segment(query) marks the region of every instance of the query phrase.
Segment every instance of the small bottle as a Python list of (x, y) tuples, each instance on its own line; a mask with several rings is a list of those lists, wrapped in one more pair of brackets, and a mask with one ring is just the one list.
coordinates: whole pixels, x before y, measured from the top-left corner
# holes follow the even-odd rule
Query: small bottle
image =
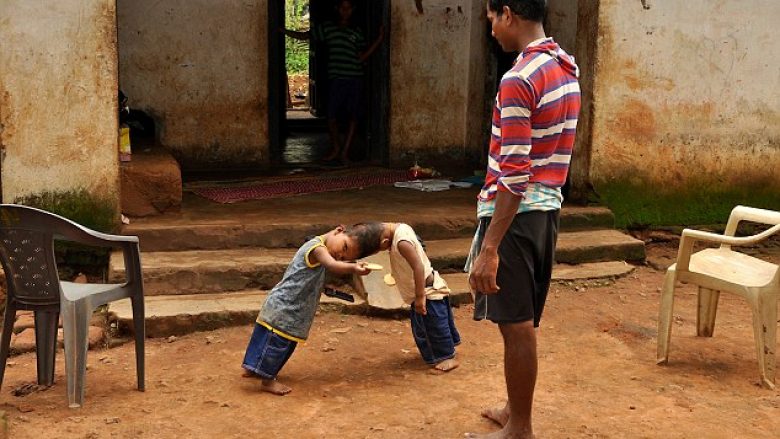
[(125, 124), (120, 125), (119, 148), (119, 160), (122, 162), (127, 162), (131, 161), (131, 153), (130, 132), (130, 128)]
[(415, 161), (414, 165), (407, 171), (407, 174), (410, 179), (415, 180), (419, 178), (420, 176), (420, 172), (422, 168), (420, 167), (416, 161)]

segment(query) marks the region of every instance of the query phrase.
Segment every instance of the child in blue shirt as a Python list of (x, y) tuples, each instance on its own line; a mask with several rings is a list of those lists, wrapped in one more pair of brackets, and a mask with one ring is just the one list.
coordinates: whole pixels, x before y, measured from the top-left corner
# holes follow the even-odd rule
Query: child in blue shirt
[(292, 354), (299, 342), (305, 341), (311, 328), (324, 284), (326, 272), (365, 275), (371, 272), (364, 263), (344, 262), (356, 260), (377, 252), (379, 244), (379, 232), (358, 225), (348, 228), (340, 226), (322, 235), (308, 240), (295, 254), (282, 279), (270, 292), (258, 316), (242, 365), (246, 371), (244, 376), (256, 376), (262, 379), (261, 391), (283, 396), (293, 389), (276, 381), (277, 375)]

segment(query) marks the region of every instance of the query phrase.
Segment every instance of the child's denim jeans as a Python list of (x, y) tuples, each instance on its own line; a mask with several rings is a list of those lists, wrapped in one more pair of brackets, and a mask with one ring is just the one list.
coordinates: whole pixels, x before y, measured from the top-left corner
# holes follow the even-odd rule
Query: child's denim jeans
[(412, 305), (410, 314), (413, 337), (425, 362), (432, 365), (455, 357), (455, 348), (460, 342), (460, 336), (454, 324), (453, 316), (448, 297), (438, 300), (426, 300), (426, 306), (427, 314), (424, 316), (417, 313)]

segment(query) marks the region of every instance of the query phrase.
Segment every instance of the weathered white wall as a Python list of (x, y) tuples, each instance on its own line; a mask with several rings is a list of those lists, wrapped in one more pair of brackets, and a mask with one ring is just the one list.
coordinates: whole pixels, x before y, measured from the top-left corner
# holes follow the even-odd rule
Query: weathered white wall
[(624, 182), (650, 185), (658, 190), (681, 189), (693, 183), (724, 187), (780, 188), (780, 46), (776, 40), (780, 3), (776, 0), (714, 1), (709, 0), (667, 1), (632, 1), (602, 0), (599, 4), (597, 45), (593, 67), (593, 107), (590, 178), (596, 185)]
[(131, 106), (148, 111), (158, 123), (161, 143), (172, 151), (184, 168), (201, 168), (205, 166), (267, 164), (269, 157), (267, 68), (267, 0), (117, 0), (119, 37), (120, 79), (122, 90), (129, 96)]
[(0, 141), (3, 202), (11, 202), (25, 197), (51, 193), (83, 191), (105, 201), (118, 205), (117, 97), (116, 90), (117, 76), (115, 6), (114, 0), (1, 0), (0, 5)]
[[(477, 154), (482, 147), (480, 130), (469, 129), (469, 125), (487, 116), (481, 110), (485, 92), (484, 83), (487, 64), (486, 55), (484, 5), (468, 0), (426, 0), (421, 2), (422, 12), (417, 9), (415, 1), (393, 1), (391, 5), (391, 62), (390, 159), (400, 164), (408, 163), (413, 153), (419, 156), (448, 156), (455, 160), (460, 159), (471, 153)], [(481, 109), (475, 111), (472, 105), (476, 105)]]

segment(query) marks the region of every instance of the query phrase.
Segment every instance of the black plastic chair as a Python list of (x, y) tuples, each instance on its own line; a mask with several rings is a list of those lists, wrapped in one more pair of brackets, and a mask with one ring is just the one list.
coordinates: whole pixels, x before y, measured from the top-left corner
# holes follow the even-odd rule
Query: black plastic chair
[[(105, 234), (87, 228), (65, 218), (39, 209), (19, 205), (1, 204), (0, 209), (0, 260), (6, 275), (8, 290), (2, 333), (0, 337), (0, 387), (3, 380), (16, 311), (29, 310), (34, 312), (37, 356), (37, 376), (39, 385), (53, 384), (58, 320), (62, 314), (65, 350), (68, 403), (70, 407), (80, 407), (83, 401), (89, 322), (93, 312), (99, 306), (124, 298), (131, 298), (135, 337), (138, 390), (144, 391), (144, 298), (138, 237)], [(123, 251), (126, 269), (126, 282), (122, 284), (80, 284), (59, 280), (54, 248), (54, 240), (72, 242), (99, 247), (119, 248)]]

